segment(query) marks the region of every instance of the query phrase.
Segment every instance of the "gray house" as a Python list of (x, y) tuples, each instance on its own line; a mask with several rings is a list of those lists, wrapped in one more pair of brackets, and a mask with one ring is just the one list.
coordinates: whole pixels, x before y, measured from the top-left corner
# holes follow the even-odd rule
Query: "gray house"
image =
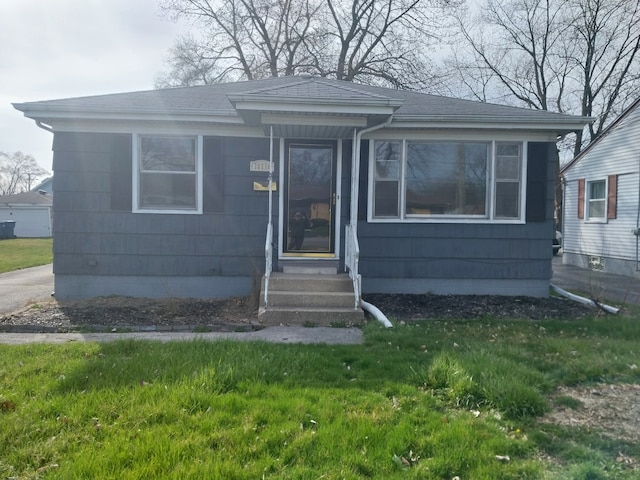
[[(17, 109), (54, 133), (54, 264), (56, 297), (65, 299), (117, 294), (151, 297), (224, 297), (248, 294), (262, 283), (262, 304), (273, 305), (278, 289), (293, 289), (308, 278), (349, 277), (351, 309), (358, 308), (359, 292), (379, 293), (492, 294), (546, 296), (551, 275), (554, 182), (558, 136), (581, 129), (590, 119), (309, 77), (284, 77), (263, 80), (15, 104)], [(289, 278), (289, 286), (276, 286)], [(313, 298), (300, 301), (312, 306)]]
[(563, 263), (624, 275), (640, 277), (640, 141), (640, 98), (604, 130), (602, 134), (561, 170), (564, 183), (563, 220)]

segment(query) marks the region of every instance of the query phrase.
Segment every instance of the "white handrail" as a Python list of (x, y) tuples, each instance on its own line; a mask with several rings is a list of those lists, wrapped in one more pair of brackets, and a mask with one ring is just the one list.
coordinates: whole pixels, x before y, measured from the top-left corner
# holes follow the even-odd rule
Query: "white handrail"
[(273, 173), (274, 169), (273, 158), (273, 126), (270, 127), (269, 156), (269, 168), (268, 183), (269, 187), (268, 208), (268, 220), (265, 244), (265, 270), (264, 293), (264, 307), (266, 308), (268, 304), (268, 291), (270, 275), (273, 268), (273, 235), (272, 216), (273, 202), (272, 198), (273, 190)]
[(265, 270), (264, 293), (264, 306), (266, 307), (268, 303), (268, 291), (270, 275), (272, 271), (272, 265), (273, 249), (272, 245), (273, 241), (273, 227), (270, 221), (267, 226), (266, 238), (265, 245)]
[(345, 268), (349, 271), (349, 275), (353, 283), (355, 303), (355, 308), (356, 310), (360, 308), (360, 276), (358, 271), (359, 257), (360, 250), (356, 233), (352, 225), (350, 224), (345, 226)]

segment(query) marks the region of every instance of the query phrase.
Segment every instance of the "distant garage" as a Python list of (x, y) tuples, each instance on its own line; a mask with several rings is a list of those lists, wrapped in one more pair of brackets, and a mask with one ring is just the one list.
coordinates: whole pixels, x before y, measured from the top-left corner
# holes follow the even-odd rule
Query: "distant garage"
[(52, 237), (52, 195), (47, 193), (33, 192), (24, 192), (16, 194), (0, 196), (0, 222), (15, 221), (14, 234), (18, 238), (33, 237)]

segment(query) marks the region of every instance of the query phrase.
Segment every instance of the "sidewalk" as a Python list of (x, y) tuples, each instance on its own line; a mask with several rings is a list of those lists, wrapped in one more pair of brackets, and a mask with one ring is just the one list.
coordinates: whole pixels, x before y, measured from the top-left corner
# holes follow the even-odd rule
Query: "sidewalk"
[(171, 341), (184, 341), (197, 340), (214, 341), (230, 339), (240, 341), (263, 341), (271, 343), (298, 344), (318, 344), (347, 345), (362, 344), (364, 340), (362, 330), (358, 328), (304, 327), (296, 327), (274, 326), (251, 332), (207, 332), (203, 333), (187, 332), (143, 332), (121, 333), (0, 333), (0, 344), (59, 343), (88, 341), (93, 342), (105, 342), (121, 340), (142, 340), (166, 342)]

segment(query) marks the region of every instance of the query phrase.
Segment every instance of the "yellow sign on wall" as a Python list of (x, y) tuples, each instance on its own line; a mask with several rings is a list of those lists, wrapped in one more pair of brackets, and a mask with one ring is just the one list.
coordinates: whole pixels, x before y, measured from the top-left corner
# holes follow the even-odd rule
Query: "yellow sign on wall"
[[(267, 181), (261, 182), (257, 181), (253, 181), (253, 190), (256, 191), (269, 191), (269, 182)], [(272, 191), (276, 191), (277, 189), (277, 185), (275, 181), (272, 181), (271, 185), (272, 189)]]

